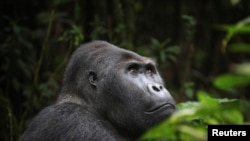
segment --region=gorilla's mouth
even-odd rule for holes
[[[175,106],[173,104],[169,103],[163,103],[165,104],[157,105],[151,108],[147,111],[146,110],[145,114],[154,114],[159,112],[163,110],[167,110],[169,113],[173,113],[171,112],[175,111]]]

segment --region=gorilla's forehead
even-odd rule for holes
[[[155,61],[152,59],[148,57],[140,55],[132,51],[112,45],[110,46],[102,52],[107,54],[103,56],[107,56],[107,57],[112,59],[108,61],[114,61],[115,63],[122,64],[128,62],[136,62],[140,64],[151,64],[155,65]]]
[[[155,65],[155,61],[154,61],[150,58],[143,56],[140,55],[132,51],[121,48],[107,42],[103,41],[93,41],[93,42],[83,45],[80,52],[81,52],[80,55],[83,60],[87,60],[85,61],[90,65],[90,62],[92,62],[91,64],[96,65],[96,64],[111,65],[119,64],[127,62],[137,62],[143,64],[147,64],[151,63]]]
[[[150,58],[143,56],[137,54],[133,52],[127,51],[128,52],[123,52],[123,54],[121,54],[120,58],[120,62],[135,62],[143,64],[151,64],[149,63],[154,64],[156,63]]]

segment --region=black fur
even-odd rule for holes
[[[64,81],[57,103],[46,108],[39,113],[30,124],[19,141],[86,141],[125,141],[138,139],[146,130],[162,121],[171,115],[175,110],[175,103],[171,96],[165,88],[162,80],[152,60],[146,57],[141,56],[131,51],[119,48],[111,44],[104,41],[95,41],[83,45],[74,52],[65,72]]]

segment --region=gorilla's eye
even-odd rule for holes
[[[147,65],[146,68],[146,74],[152,76],[155,72],[154,66],[151,65]]]
[[[134,75],[138,73],[139,67],[139,65],[137,64],[133,64],[129,65],[128,69],[127,69],[129,73]]]
[[[147,69],[146,72],[146,74],[151,76],[152,74],[153,76],[153,70],[151,69]]]

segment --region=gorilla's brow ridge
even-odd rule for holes
[[[122,54],[120,60],[118,62],[117,67],[120,68],[125,67],[123,66],[128,66],[130,64],[134,64],[134,63],[139,65],[142,66],[147,66],[149,65],[156,66],[156,62],[152,59],[148,57],[141,56],[137,54],[125,53],[126,54]]]
[[[123,62],[131,62],[129,61],[141,62],[145,64],[151,63],[155,65],[155,61],[154,61],[150,58],[138,55],[139,54],[133,53],[132,54],[129,52],[127,53],[122,54],[121,59]]]

